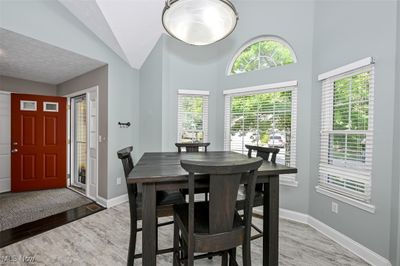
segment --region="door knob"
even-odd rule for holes
[[[13,142],[13,145],[18,145],[18,142]]]
[[[18,152],[18,149],[12,149],[11,152],[14,153]]]

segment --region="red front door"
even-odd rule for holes
[[[66,98],[51,96],[44,96],[21,94],[11,94],[11,147],[12,151],[11,168],[11,191],[14,192],[66,187],[66,147],[67,143],[66,134]]]

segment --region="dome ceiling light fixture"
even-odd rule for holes
[[[162,15],[162,22],[165,29],[171,36],[186,43],[194,45],[206,45],[214,43],[225,38],[233,32],[237,24],[238,14],[233,4],[228,0],[167,0]]]

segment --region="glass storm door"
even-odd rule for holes
[[[72,124],[73,156],[73,168],[72,166],[73,174],[73,185],[84,188],[86,188],[87,176],[87,153],[88,149],[87,142],[87,105],[86,94],[72,98]]]

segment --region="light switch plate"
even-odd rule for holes
[[[332,212],[337,214],[338,212],[338,203],[334,202],[332,202],[332,209],[331,207]]]

